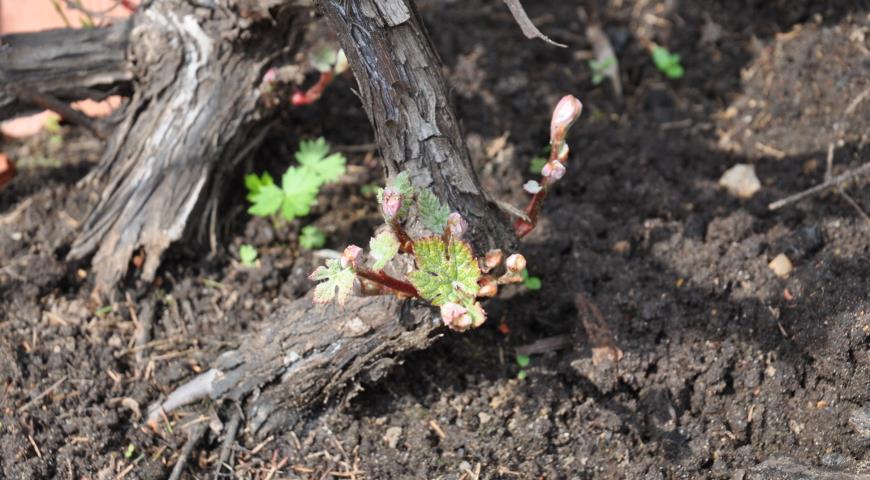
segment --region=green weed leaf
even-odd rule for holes
[[[674,79],[682,78],[684,74],[684,70],[680,63],[680,55],[671,53],[665,48],[658,45],[653,45],[651,52],[653,62],[658,69],[669,78]]]
[[[370,245],[371,257],[375,260],[371,268],[377,271],[382,270],[391,259],[398,253],[399,247],[399,241],[394,233],[390,231],[383,231],[370,240]]]
[[[294,167],[290,167],[285,173],[282,178],[282,183],[283,199],[280,205],[282,215],[289,221],[296,217],[304,216],[308,214],[311,206],[315,201],[320,186],[320,182],[316,174],[308,170]]]
[[[437,306],[450,302],[461,304],[469,304],[469,299],[473,300],[479,289],[477,282],[480,276],[480,271],[470,248],[466,243],[452,238],[446,246],[440,237],[428,237],[414,242],[414,251],[418,270],[413,271],[407,276],[422,298]]]
[[[527,269],[523,269],[520,274],[523,280],[523,284],[527,289],[535,291],[542,289],[542,282],[540,278],[536,276],[530,276]]]
[[[276,213],[280,208],[284,199],[284,192],[274,184],[268,184],[266,185],[261,185],[256,191],[249,194],[248,199],[252,205],[248,210],[249,214],[263,217],[270,216]]]
[[[521,368],[525,368],[529,365],[531,360],[529,356],[525,355],[521,355],[519,354],[517,355],[516,356],[516,361],[517,365]]]
[[[344,305],[352,290],[355,275],[353,271],[350,267],[342,267],[341,262],[337,259],[328,259],[325,266],[318,267],[309,277],[309,279],[322,282],[315,287],[314,296],[315,303],[327,303],[335,299],[339,305]]]
[[[316,140],[306,141],[301,142],[298,150],[294,156],[302,168],[311,172],[319,179],[321,184],[335,182],[346,170],[346,158],[340,153],[335,153],[328,155],[330,147],[322,136]]]
[[[258,255],[256,248],[251,245],[247,244],[242,244],[239,249],[239,256],[242,264],[249,267],[254,266]]]
[[[299,243],[300,247],[306,250],[311,250],[323,247],[326,241],[326,236],[315,226],[309,225],[302,228],[299,238]]]

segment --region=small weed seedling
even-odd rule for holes
[[[545,157],[537,156],[532,158],[529,170],[531,173],[539,175],[547,162],[547,158]]]
[[[251,245],[247,244],[242,244],[239,249],[239,254],[240,260],[243,265],[247,267],[255,267],[258,254],[256,248]]]
[[[476,258],[471,247],[463,238],[469,227],[465,219],[457,212],[453,212],[429,190],[414,188],[406,171],[391,179],[385,189],[379,189],[376,195],[385,223],[370,240],[368,256],[360,246],[351,245],[346,248],[340,258],[326,260],[326,265],[317,268],[309,278],[319,282],[314,291],[314,301],[318,303],[336,302],[343,305],[354,290],[365,295],[390,294],[403,298],[420,298],[439,308],[442,322],[452,330],[463,331],[481,326],[487,318],[480,300],[495,296],[500,285],[524,282],[521,272],[527,267],[525,258],[517,253],[507,256],[499,249],[490,250],[482,257]],[[535,228],[540,207],[550,187],[564,175],[568,151],[565,139],[568,128],[580,115],[582,106],[576,98],[567,95],[557,104],[551,124],[550,158],[542,168],[542,181],[528,181],[523,188],[533,195],[523,217],[514,224],[515,235],[521,239]],[[402,255],[413,259],[414,268],[396,277],[392,272],[407,270],[400,268],[390,268],[392,261]],[[422,226],[422,234],[413,239],[404,227],[406,223],[416,221]]]
[[[589,60],[589,66],[592,71],[592,80],[593,85],[598,85],[603,82],[607,74],[607,70],[616,63],[616,58],[611,56],[601,60]]]
[[[254,216],[270,217],[279,213],[284,219],[289,220],[307,215],[315,201],[322,185],[334,182],[345,172],[346,158],[340,153],[329,154],[330,147],[322,137],[312,141],[302,141],[295,156],[299,166],[289,167],[281,179],[281,186],[276,185],[272,177],[267,172],[261,175],[251,174],[245,176],[245,184],[248,191],[247,199],[252,205],[247,211]]]
[[[531,360],[529,356],[517,354],[515,358],[516,363],[520,370],[517,375],[517,380],[524,380],[528,376],[528,372],[524,369],[529,366]]]
[[[536,276],[530,276],[527,269],[523,269],[521,273],[523,284],[527,289],[534,291],[540,290],[542,287],[542,282],[540,278]]]
[[[306,250],[312,250],[321,248],[325,245],[326,239],[325,235],[315,226],[309,225],[302,228],[299,238],[299,243],[300,247]]]
[[[683,77],[684,73],[684,69],[680,63],[680,55],[672,53],[665,48],[654,43],[651,48],[651,53],[653,61],[658,70],[662,72],[666,76],[671,79],[679,79]]]

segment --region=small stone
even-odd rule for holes
[[[849,419],[849,423],[858,434],[865,439],[870,439],[870,408],[863,408],[851,412]]]
[[[782,278],[786,278],[790,274],[793,269],[793,265],[789,259],[785,254],[779,254],[767,265],[778,277]]]
[[[630,243],[625,240],[620,240],[615,243],[612,247],[612,249],[615,253],[622,254],[628,253],[631,247]]]
[[[384,440],[389,447],[395,449],[398,443],[398,441],[402,433],[402,427],[388,427],[383,438]]]
[[[761,189],[761,184],[757,176],[753,165],[743,164],[737,164],[726,171],[720,179],[719,184],[724,187],[732,195],[742,199],[746,199],[750,198]]]
[[[484,412],[479,412],[478,414],[478,418],[481,425],[483,425],[487,423],[492,419],[491,415],[488,414]]]

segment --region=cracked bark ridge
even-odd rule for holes
[[[98,290],[104,292],[125,276],[132,253],[142,247],[146,258],[141,278],[152,281],[164,251],[173,242],[188,236],[205,243],[210,222],[215,222],[220,191],[225,188],[228,172],[259,145],[271,115],[258,106],[259,94],[257,88],[268,65],[279,54],[292,54],[304,16],[293,6],[285,8],[268,21],[256,21],[267,14],[250,1],[238,6],[247,17],[234,13],[232,1],[206,8],[181,0],[155,0],[133,16],[127,58],[135,78],[134,91],[96,169],[85,180],[102,191],[99,201],[89,214],[67,257],[73,261],[91,255]]]
[[[517,245],[514,233],[500,211],[487,197],[474,170],[450,100],[449,92],[440,69],[442,64],[412,3],[408,0],[318,0],[317,6],[330,20],[357,80],[362,103],[374,128],[387,174],[393,176],[402,171],[408,171],[415,187],[433,190],[455,210],[460,212],[468,221],[471,227],[470,238],[478,254],[492,248],[512,249]]]
[[[102,99],[115,93],[122,94],[129,93],[132,76],[127,67],[125,56],[131,22],[122,22],[103,28],[81,29],[57,29],[34,33],[11,34],[0,37],[0,120],[35,113],[42,109],[18,97],[15,92],[19,90],[44,94],[63,102],[69,102],[87,99]]]

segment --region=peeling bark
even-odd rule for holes
[[[136,80],[133,94],[99,164],[86,181],[102,190],[100,200],[88,217],[67,258],[77,260],[91,255],[99,291],[115,285],[127,272],[129,260],[136,249],[143,247],[146,259],[142,273],[143,280],[152,280],[168,245],[189,234],[204,243],[209,219],[214,216],[227,173],[259,145],[271,115],[258,106],[258,86],[269,63],[281,53],[289,54],[296,47],[302,16],[284,9],[271,21],[255,21],[265,13],[260,10],[247,10],[249,18],[241,17],[225,6],[198,9],[183,0],[157,0],[133,16],[127,55]]]

